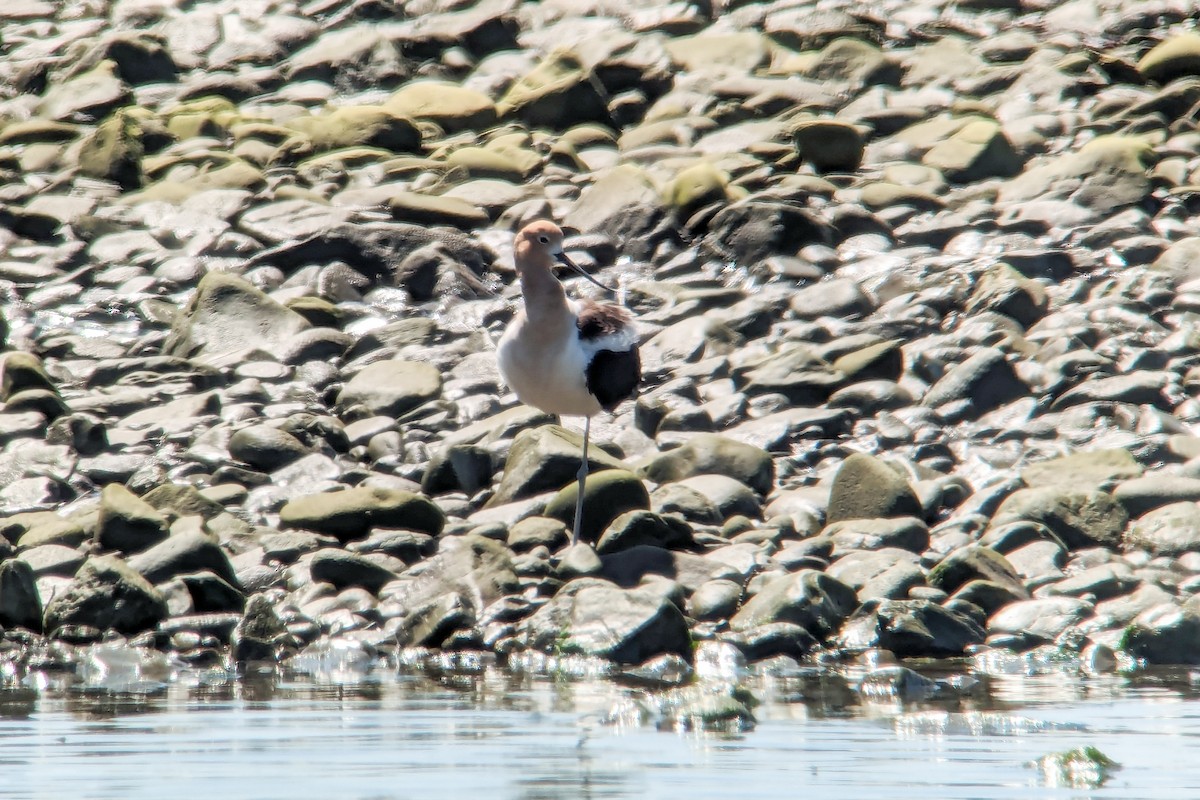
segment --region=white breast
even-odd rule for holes
[[[576,335],[547,338],[537,335],[522,313],[508,328],[497,346],[497,361],[502,378],[522,402],[549,413],[557,414],[590,416],[602,410],[599,403],[586,389],[586,367],[597,348],[586,348]],[[570,333],[576,333],[572,322]]]

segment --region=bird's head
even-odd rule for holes
[[[556,267],[561,265],[569,268],[593,283],[611,293],[613,290],[597,281],[582,268],[574,263],[563,251],[564,233],[559,226],[549,220],[538,220],[528,224],[519,231],[514,241],[514,261],[518,274],[522,275],[531,270],[548,270],[553,272]]]

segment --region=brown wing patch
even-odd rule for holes
[[[586,383],[588,391],[595,397],[604,410],[611,411],[624,400],[634,396],[641,378],[640,356],[636,345],[629,349],[620,351],[600,350],[596,352],[588,366],[586,373]]]
[[[581,338],[585,341],[599,339],[619,332],[631,323],[631,319],[627,311],[617,305],[585,302],[580,309],[577,319],[577,327]]]

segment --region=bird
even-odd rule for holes
[[[578,492],[571,544],[579,542],[585,484],[588,471],[588,450],[591,418],[600,411],[612,412],[623,401],[635,395],[642,376],[635,323],[629,311],[616,304],[570,299],[553,269],[561,263],[608,292],[614,291],[590,276],[563,252],[564,232],[550,220],[536,220],[523,227],[514,238],[513,259],[522,294],[523,308],[516,314],[497,344],[497,362],[502,379],[520,401],[550,414],[584,416],[581,466],[577,474]]]

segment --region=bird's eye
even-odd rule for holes
[[[540,243],[547,244],[549,243],[549,239],[546,235],[542,235],[538,237]]]

